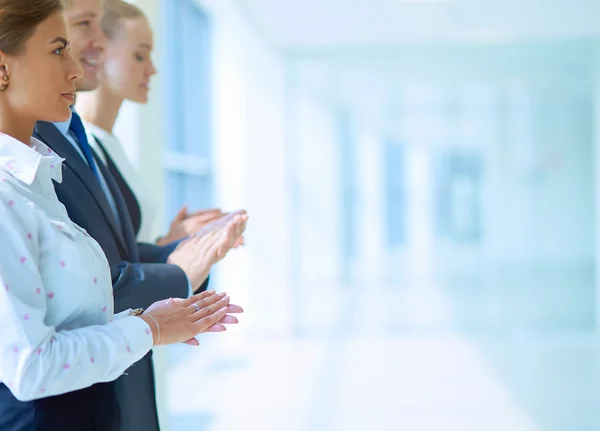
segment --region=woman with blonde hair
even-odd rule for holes
[[[184,238],[225,215],[218,209],[213,209],[189,213],[186,206],[181,208],[171,223],[169,231],[158,239],[155,230],[156,217],[158,210],[154,196],[146,187],[127,156],[122,144],[113,133],[118,115],[125,100],[144,105],[148,102],[151,79],[157,72],[151,56],[154,48],[153,33],[149,23],[142,10],[135,5],[121,0],[104,0],[105,11],[101,24],[108,41],[105,51],[99,86],[96,90],[78,95],[77,110],[82,118],[90,136],[90,143],[105,162],[115,177],[124,196],[134,225],[138,240],[144,242],[157,242],[160,246]],[[244,239],[240,239],[238,246]]]
[[[93,91],[77,93],[77,111],[83,120],[88,134],[88,141],[103,160],[115,179],[125,199],[138,242],[154,242],[160,231],[156,231],[155,224],[159,209],[155,197],[146,186],[128,158],[122,143],[113,133],[117,119],[125,101],[141,104],[148,103],[151,80],[157,72],[152,59],[154,40],[152,29],[143,11],[137,6],[122,0],[103,0],[104,14],[101,21],[102,29],[106,37],[103,62],[100,66],[98,87]],[[187,237],[216,219],[223,219],[227,216],[217,209],[188,214],[185,206],[178,213],[167,232],[157,241],[160,246]],[[165,361],[163,352],[154,352],[155,367],[154,372],[156,387],[156,404],[158,411],[158,421],[164,423],[166,419],[164,392]],[[148,409],[139,403],[129,409],[133,412],[126,421],[129,429],[141,429],[149,431],[151,427],[139,416]],[[137,389],[118,386],[119,397],[124,408],[130,405],[131,393]],[[241,237],[236,245],[244,242]]]

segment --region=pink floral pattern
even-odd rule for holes
[[[70,221],[63,205],[59,202],[53,189],[53,180],[60,178],[62,162],[59,157],[42,144],[34,140],[31,146],[13,145],[14,139],[0,134],[0,160],[10,160],[14,172],[8,172],[6,165],[0,164],[0,180],[5,177],[7,181],[0,185],[0,219],[3,224],[2,253],[7,262],[0,276],[1,303],[14,311],[13,318],[4,320],[0,340],[0,357],[6,357],[6,361],[0,361],[0,375],[9,376],[15,382],[35,382],[36,386],[22,385],[28,399],[36,399],[73,391],[109,379],[116,379],[151,348],[152,341],[142,335],[146,327],[139,319],[124,319],[125,314],[114,317],[112,302],[113,291],[109,264],[97,243],[86,233]],[[17,173],[29,181],[12,181]],[[31,151],[37,151],[44,156],[40,161]],[[38,373],[40,363],[48,372]],[[102,325],[101,331],[108,336],[99,336],[98,328]],[[54,328],[62,328],[59,336]],[[32,366],[22,367],[26,361]]]

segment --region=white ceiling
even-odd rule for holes
[[[404,87],[409,87],[420,81],[452,88],[465,80],[482,83],[494,82],[496,86],[524,80],[549,89],[559,83],[569,91],[586,94],[590,92],[592,63],[600,38],[600,0],[234,0],[266,40],[287,54],[298,86],[321,98],[349,108],[354,115],[373,127],[389,129],[395,104]]]
[[[235,0],[269,42],[282,49],[299,53],[344,48],[386,46],[407,42],[521,42],[525,40],[576,38],[595,38],[600,36],[600,0]]]
[[[293,81],[302,94],[308,92],[326,102],[350,108],[353,114],[373,125],[384,123],[393,112],[399,96],[414,88],[436,88],[443,92],[461,92],[466,88],[470,91],[481,88],[503,91],[521,84],[530,91],[540,91],[568,93],[574,97],[588,99],[593,92],[594,78],[594,46],[590,43],[578,41],[567,41],[559,43],[530,43],[517,46],[494,46],[398,47],[387,50],[377,50],[356,55],[348,52],[298,56],[290,62]]]

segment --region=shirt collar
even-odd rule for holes
[[[98,126],[83,119],[83,123],[89,135],[96,136],[102,141],[109,139],[116,139],[113,134]]]
[[[69,133],[70,126],[72,119],[72,111],[67,121],[61,122],[55,122],[53,123],[63,136],[67,137]]]
[[[62,163],[64,160],[43,143],[32,136],[29,146],[8,135],[0,133],[0,170],[4,171],[20,181],[28,185],[32,184],[41,166],[48,166],[51,178],[58,182],[62,182]]]

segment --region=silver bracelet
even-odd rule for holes
[[[144,314],[148,317],[149,317],[156,323],[157,327],[157,339],[155,343],[154,342],[153,347],[157,345],[160,340],[160,326],[158,322],[153,316],[149,314]]]

